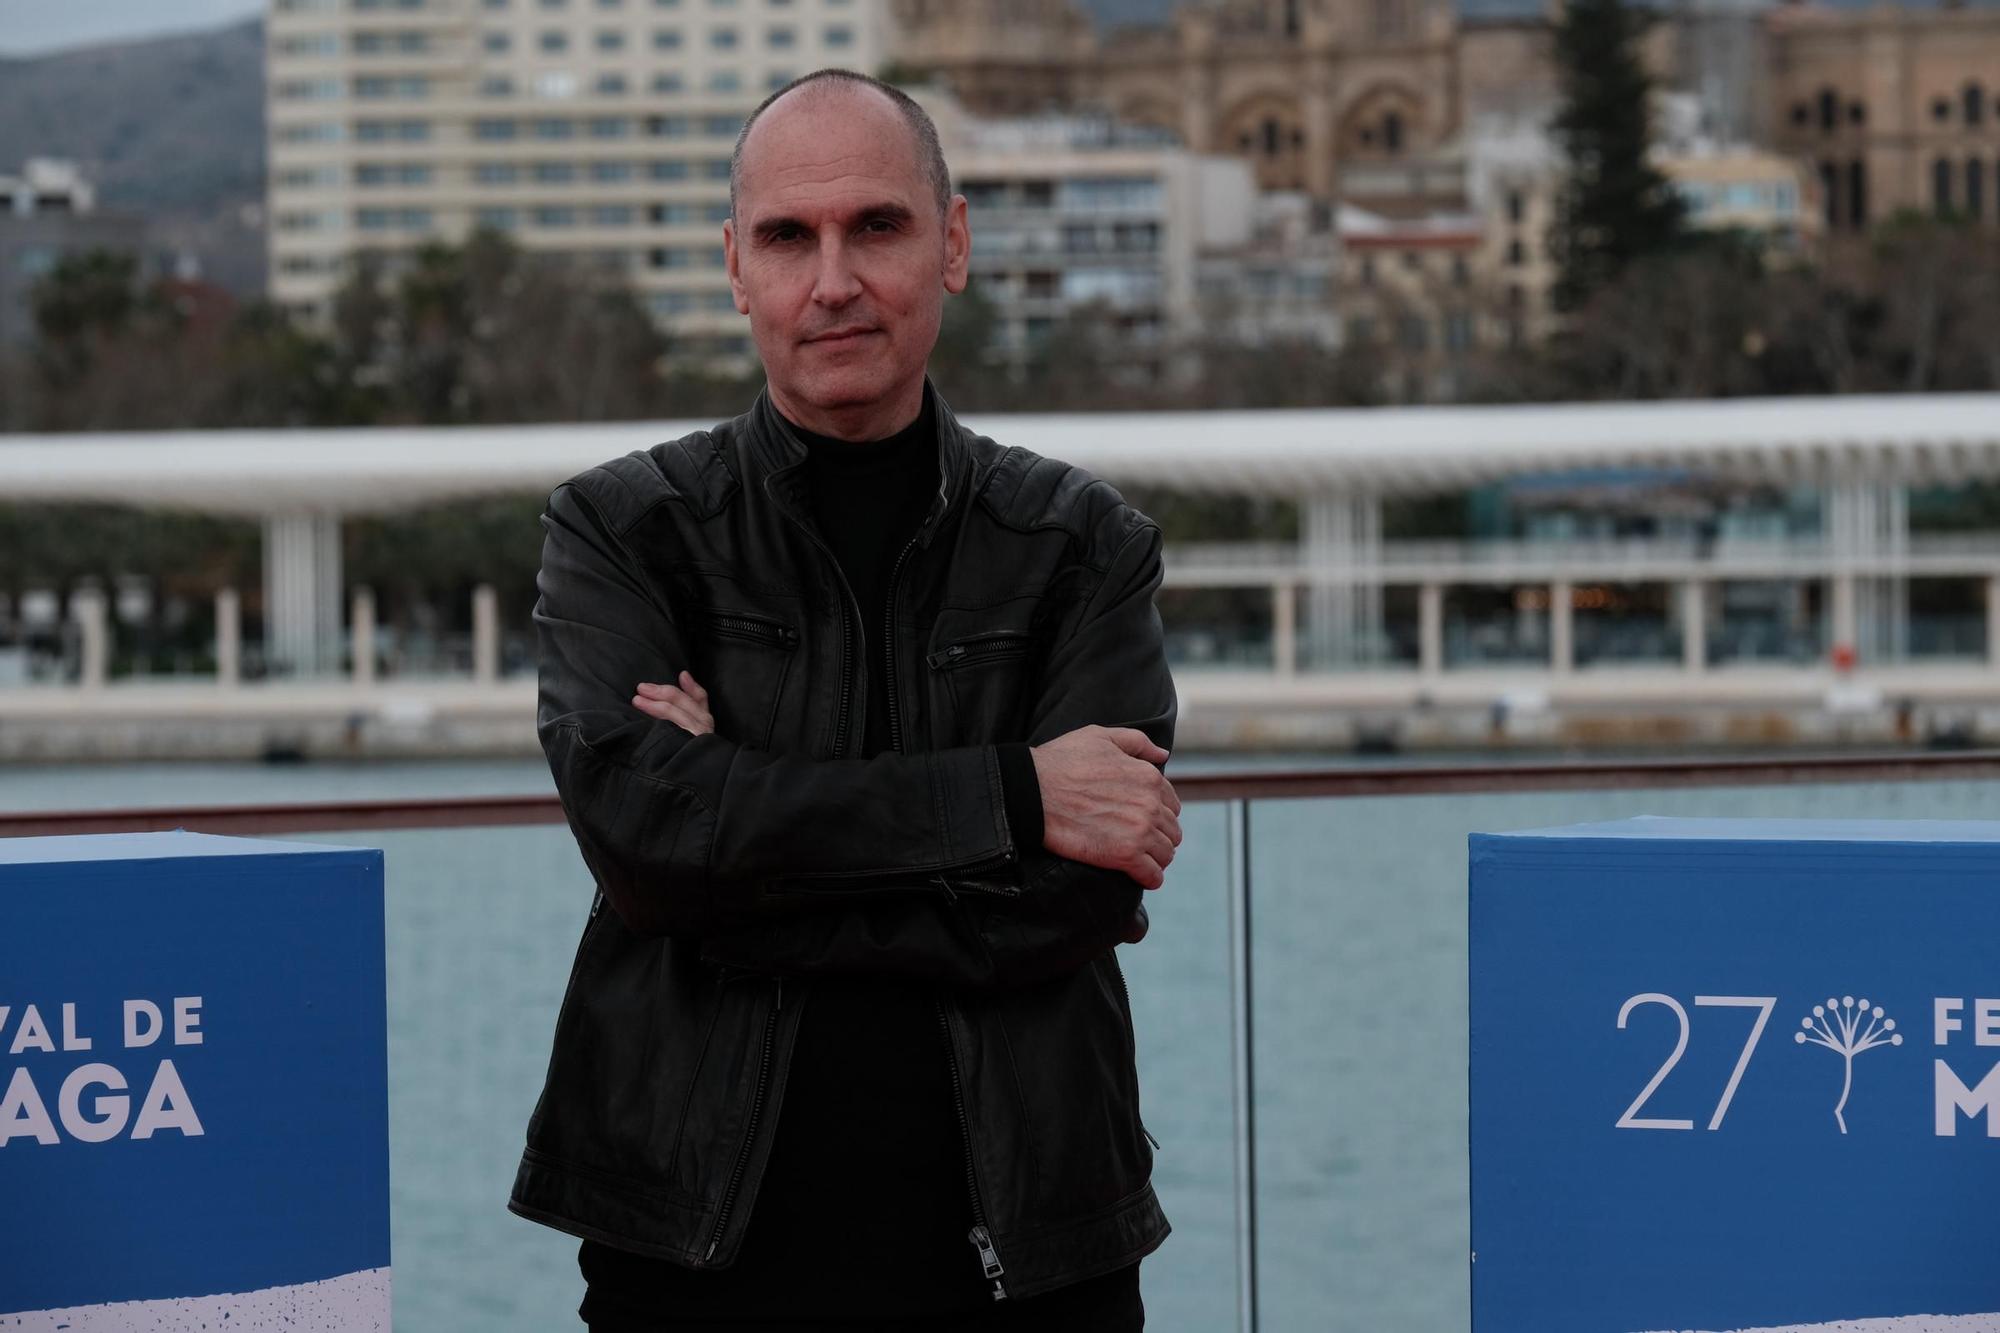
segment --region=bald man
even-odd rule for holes
[[[1087,471],[977,436],[960,426],[925,374],[947,296],[965,288],[971,231],[927,114],[898,89],[847,71],[823,70],[779,90],[748,119],[736,146],[724,243],[729,279],[767,373],[767,389],[743,417],[578,474],[551,494],[535,616],[542,647],[538,727],[570,824],[598,886],[509,1207],[583,1237],[584,1319],[593,1330],[964,1329],[1135,1330],[1144,1326],[1137,1268],[1170,1230],[1150,1184],[1151,1139],[1140,1120],[1130,1006],[1114,949],[1145,934],[1144,891],[1159,888],[1181,837],[1178,799],[1163,772],[1177,709],[1153,596],[1161,580],[1160,528]]]

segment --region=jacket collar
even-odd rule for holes
[[[749,473],[748,480],[801,521],[810,522],[804,470],[808,451],[805,443],[771,401],[768,386],[760,392],[748,415],[745,455]],[[926,374],[923,390],[932,412],[937,442],[939,486],[915,539],[926,548],[968,485],[973,455],[964,429]]]

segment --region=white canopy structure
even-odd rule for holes
[[[1820,485],[1828,496],[1828,531],[1857,556],[1901,543],[1906,488],[2000,477],[2000,393],[1590,404],[1148,413],[972,415],[971,425],[1001,441],[1084,466],[1116,483],[1296,498],[1303,507],[1306,563],[1365,570],[1380,550],[1380,501],[1387,496],[1447,492],[1515,477],[1581,469],[1668,468],[1724,477]],[[323,666],[337,655],[341,593],[338,524],[345,514],[388,512],[480,495],[542,492],[589,466],[711,424],[689,420],[606,424],[65,434],[0,437],[0,500],[93,501],[259,517],[266,522],[266,589],[273,645],[296,662]],[[1352,586],[1316,588],[1311,618],[1338,639],[1380,617],[1366,576]]]

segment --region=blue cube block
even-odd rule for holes
[[[390,1329],[390,1263],[383,861],[381,850],[176,832],[0,839],[0,1329]]]
[[[1653,1330],[1829,1329],[1960,1333],[2000,1329],[2000,822],[1641,818],[1470,838],[1470,1050],[1473,1327],[1476,1333],[1646,1333]]]

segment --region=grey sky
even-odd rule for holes
[[[0,56],[34,55],[57,49],[220,25],[263,11],[263,0],[0,0]]]

